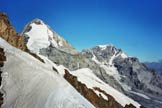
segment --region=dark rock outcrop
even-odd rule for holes
[[[15,30],[9,21],[7,15],[4,13],[0,13],[0,37],[2,37],[4,39],[10,44],[15,47],[20,49],[24,51],[28,51],[26,45],[25,40],[24,42],[24,37],[18,35],[18,32],[17,34]]]
[[[2,68],[4,64],[4,61],[6,61],[6,58],[3,48],[0,48],[0,86],[2,82],[2,75],[1,77],[2,72]],[[0,108],[1,108],[1,106],[3,103],[3,95],[4,94],[0,93]]]

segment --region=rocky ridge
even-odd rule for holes
[[[86,49],[81,52],[81,54],[90,59],[94,61],[106,70],[109,75],[113,76],[116,81],[119,82],[122,87],[123,88],[126,95],[130,96],[134,99],[139,102],[143,105],[149,108],[154,107],[160,108],[160,103],[158,103],[155,101],[150,102],[149,99],[150,98],[144,99],[146,98],[137,97],[140,95],[136,95],[132,94],[132,91],[138,92],[139,93],[144,94],[150,97],[151,98],[150,100],[156,100],[160,101],[162,96],[162,87],[161,89],[162,81],[162,76],[159,74],[155,72],[153,72],[137,59],[137,58],[128,56],[120,49],[115,48],[113,45],[100,45],[90,49]]]

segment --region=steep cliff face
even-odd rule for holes
[[[4,65],[4,61],[6,61],[6,57],[4,51],[4,49],[2,48],[0,48],[0,86],[2,83],[2,68]],[[1,106],[3,103],[3,95],[4,94],[0,93],[0,108],[1,108]]]
[[[155,73],[151,72],[144,64],[140,63],[140,62],[137,58],[133,57],[129,57],[120,49],[115,48],[113,45],[102,45],[89,49],[83,50],[81,54],[90,59],[94,61],[106,70],[109,75],[111,75],[117,80],[123,84],[127,85],[131,89],[138,89],[143,90],[146,92],[147,92],[151,93],[155,95],[156,93],[158,94],[162,94],[161,86],[162,81],[158,81],[161,77]],[[157,79],[157,82],[154,80]],[[124,89],[125,89],[124,85],[123,88]],[[112,67],[112,71],[111,69]],[[129,90],[128,88],[127,90]],[[109,72],[110,71],[112,72]]]
[[[137,59],[139,58],[131,57],[127,56],[121,49],[114,48],[116,47],[112,45],[100,45],[90,49],[86,49],[81,52],[82,55],[92,60],[102,67],[107,73],[106,77],[108,75],[112,76],[120,85],[121,85],[125,92],[124,93],[128,95],[134,99],[139,102],[143,105],[150,108],[154,107],[159,108],[161,107],[159,107],[161,103],[158,102],[162,100],[161,96],[162,98],[162,77],[160,74],[153,72],[149,69],[142,63]],[[150,101],[150,100],[154,100],[155,101]]]
[[[7,15],[4,13],[0,13],[0,37],[1,37],[7,41],[9,43],[15,47],[16,47],[24,51],[27,51],[26,42],[25,44],[24,37],[21,36],[17,34],[15,30],[9,21]]]

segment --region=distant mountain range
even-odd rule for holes
[[[156,62],[145,62],[143,63],[149,67],[149,68],[153,69],[158,72],[162,73],[162,60],[160,60]]]
[[[18,34],[12,26],[6,14],[0,12],[0,53],[1,91],[0,105],[1,103],[3,108],[73,108],[161,108],[162,104],[162,75],[150,69],[135,57],[130,57],[123,52],[122,50],[117,48],[113,45],[99,45],[79,52],[65,40],[40,19],[34,19],[25,26],[22,33]]]

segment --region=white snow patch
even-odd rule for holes
[[[97,45],[102,49],[100,50],[105,50],[108,46],[113,47],[115,46],[111,44],[106,44],[108,45]]]
[[[104,94],[103,93],[96,90],[93,91],[100,97],[100,95],[106,100],[108,100],[108,97]]]
[[[63,46],[63,41],[59,41],[58,45],[59,43],[59,46]]]
[[[103,90],[108,94],[114,97],[116,101],[122,105],[123,107],[127,104],[131,104],[130,103],[137,107],[138,108],[140,108],[140,104],[128,97],[118,91],[109,85],[105,83],[97,77],[94,74],[89,68],[82,68],[84,69],[80,69],[72,72],[70,73],[73,74],[75,76],[77,76],[78,80],[83,83],[86,84],[87,87],[93,89],[95,87],[97,87],[101,89],[102,90]]]
[[[128,58],[128,57],[123,51],[121,54],[122,59],[123,58]]]
[[[27,46],[31,52],[38,54],[40,49],[45,48],[47,48],[50,44],[54,47],[58,47],[58,45],[56,41],[54,40],[52,31],[48,29],[50,28],[46,27],[48,26],[43,23],[40,25],[38,25],[34,23],[30,24],[30,25],[32,28],[30,31],[25,33],[25,35],[29,36],[28,43],[27,41]]]
[[[27,53],[24,52],[18,49],[13,47],[7,43],[7,42],[0,38],[0,47],[4,49],[7,60],[4,65],[3,69],[2,78],[2,88],[1,90],[5,93],[4,98],[4,102],[2,106],[2,108],[93,108],[94,106],[90,103],[77,92],[66,80],[46,65]]]
[[[119,81],[121,79],[120,75],[117,70],[114,66],[100,65],[100,67],[101,67],[105,70],[108,75],[112,76],[117,80]]]
[[[45,35],[48,37],[49,36],[49,40],[52,46],[57,48],[58,46],[57,42],[55,41],[57,40],[54,40],[53,34],[51,30],[50,31],[46,25],[45,25],[47,28],[47,33],[48,35]]]
[[[100,45],[98,46],[102,49],[100,50],[105,50],[107,47],[107,45]]]
[[[98,61],[96,56],[95,56],[93,52],[92,51],[93,56],[92,59],[95,63],[100,64],[102,63]]]
[[[117,57],[115,56],[116,52],[110,59],[108,64],[111,65],[113,65],[113,60]]]

